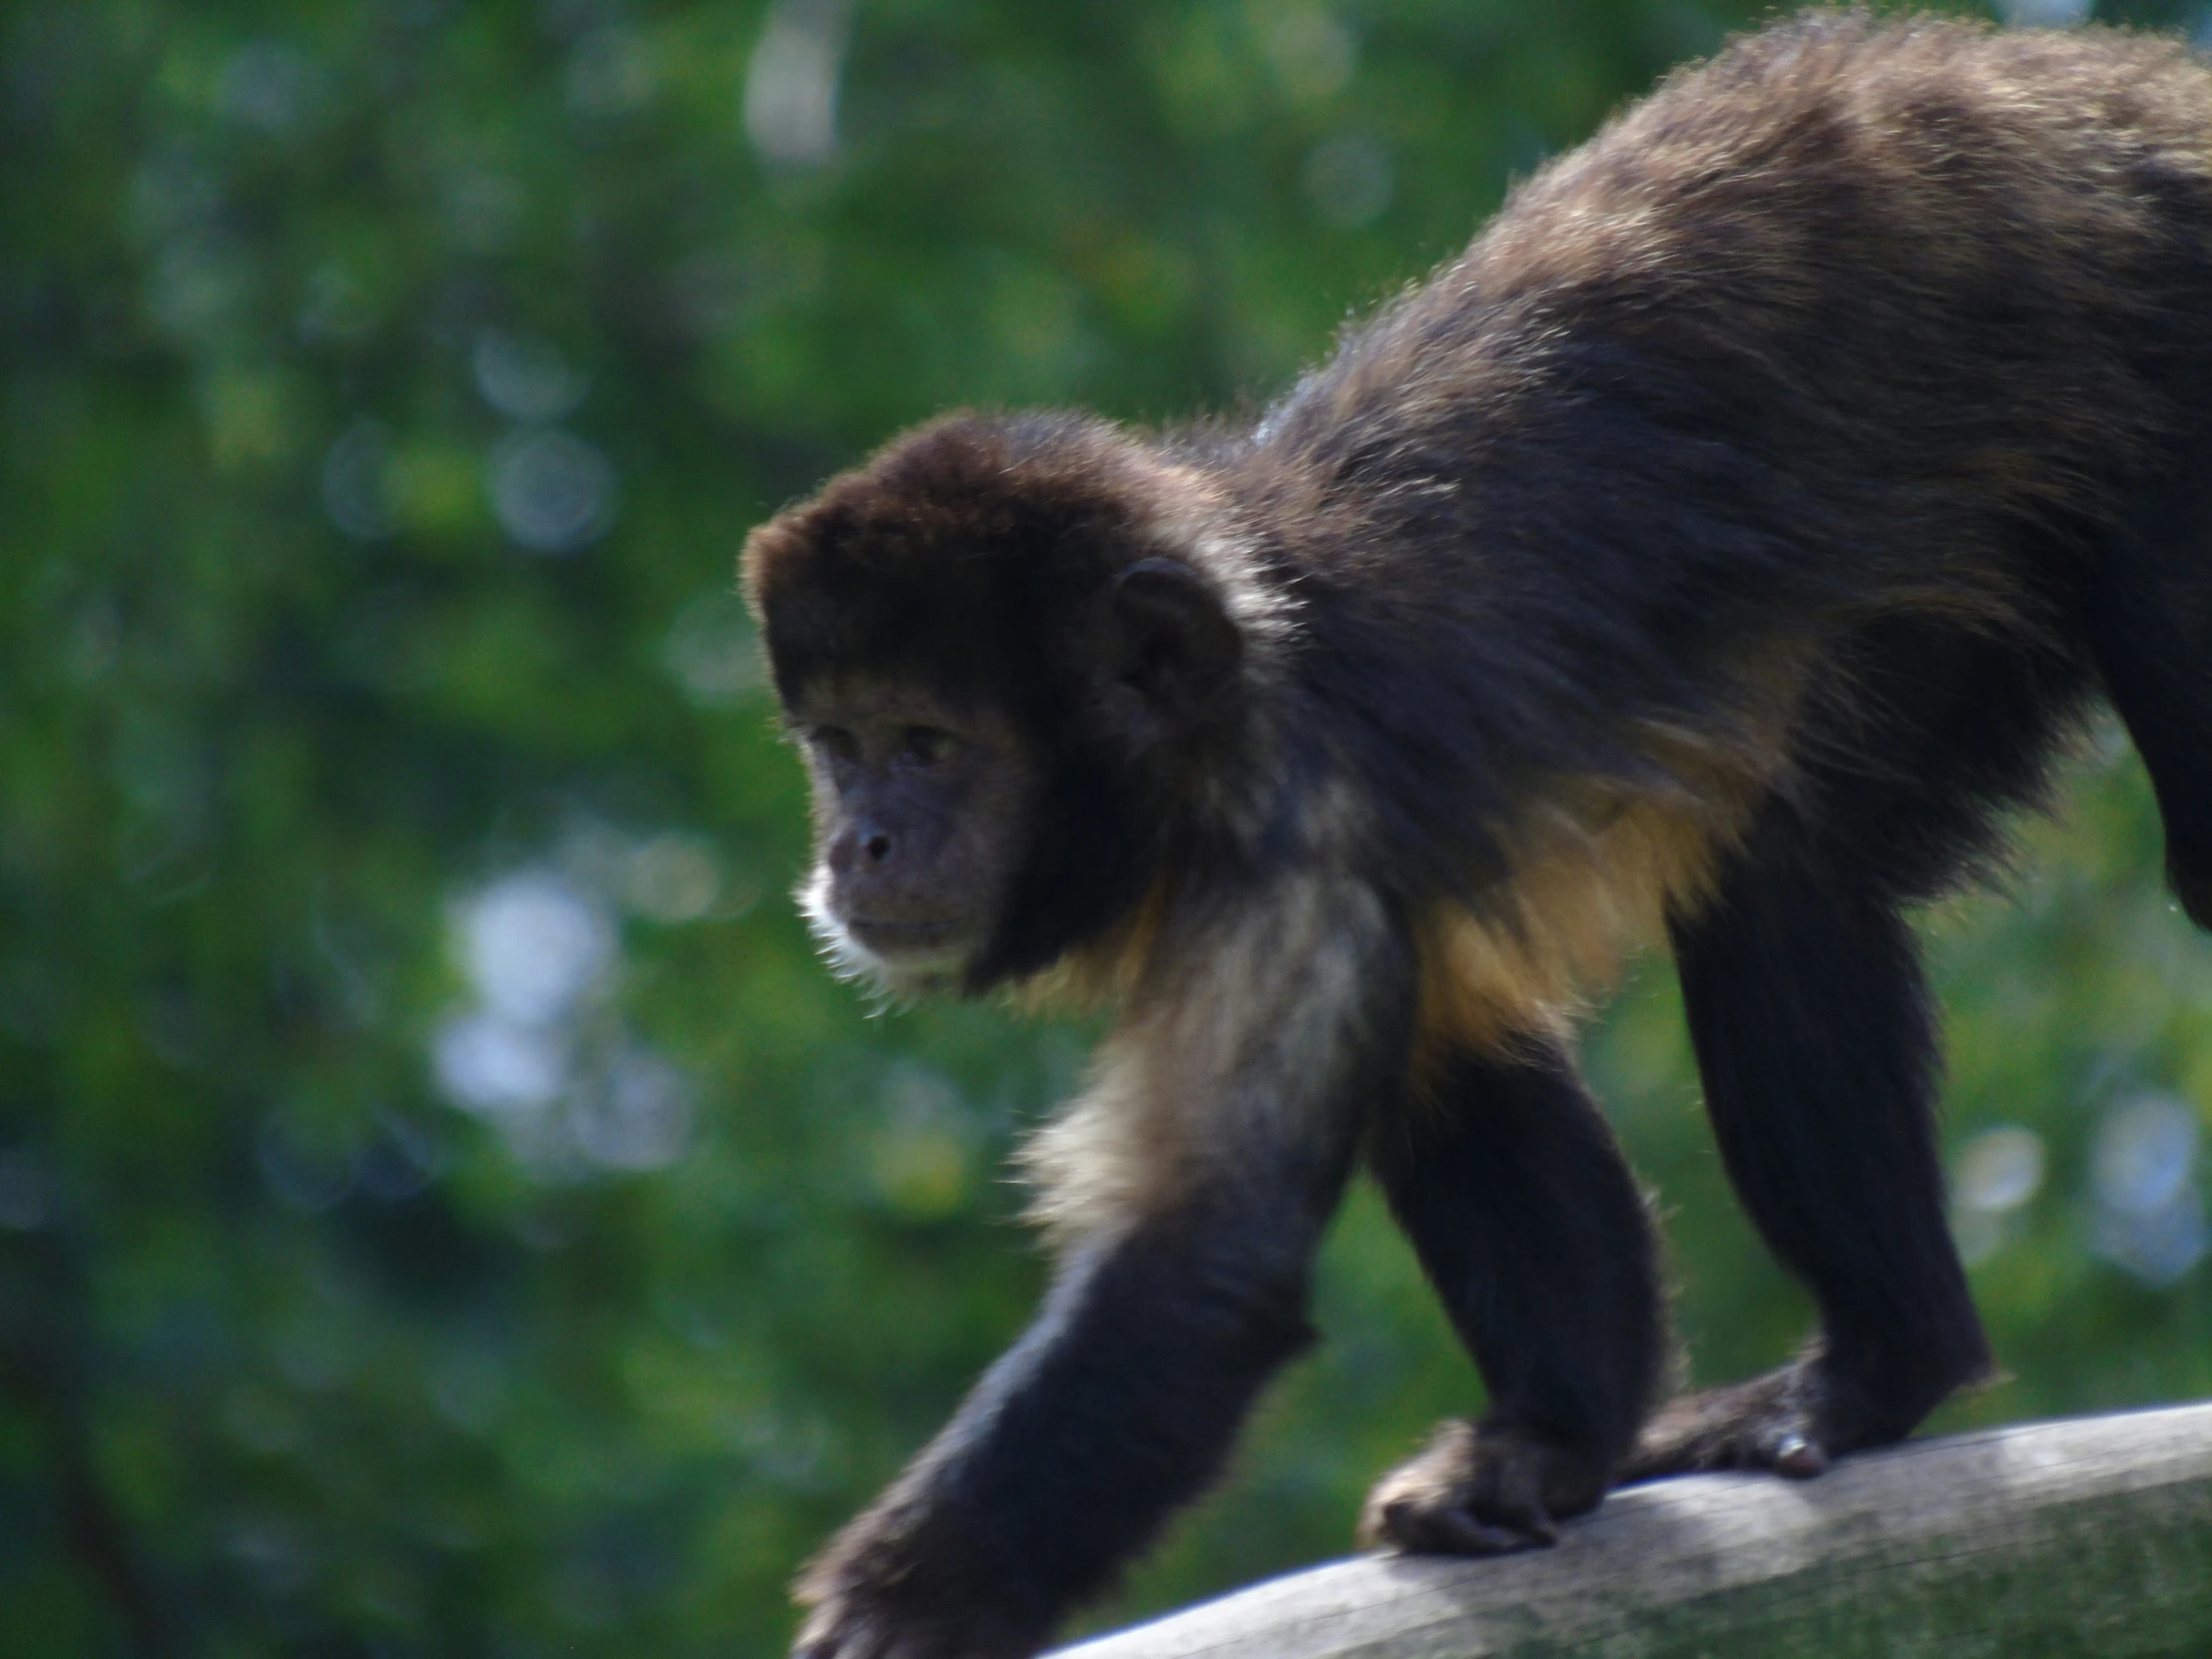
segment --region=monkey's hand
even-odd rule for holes
[[[1557,1539],[1555,1521],[1594,1509],[1607,1487],[1609,1470],[1595,1453],[1554,1442],[1522,1427],[1451,1419],[1442,1423],[1421,1453],[1384,1476],[1368,1497],[1359,1527],[1360,1545],[1418,1553],[1487,1555],[1551,1544]]]
[[[889,1503],[855,1517],[803,1575],[796,1593],[811,1609],[794,1644],[793,1659],[1025,1659],[1042,1647],[1050,1631],[1047,1619],[1019,1619],[1007,1606],[1008,1585],[985,1583],[982,1575],[962,1568],[956,1554],[936,1539],[929,1524]]]

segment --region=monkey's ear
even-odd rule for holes
[[[1221,691],[1235,674],[1243,656],[1244,640],[1213,589],[1197,572],[1177,560],[1161,557],[1138,561],[1120,574],[1112,590],[1113,670],[1121,683],[1135,689],[1156,713],[1177,724],[1199,713],[1207,699]]]

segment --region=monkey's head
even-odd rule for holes
[[[1061,415],[989,417],[961,413],[908,434],[752,533],[743,561],[747,596],[763,631],[778,693],[813,780],[816,865],[802,895],[811,920],[839,966],[899,993],[946,987],[970,992],[1039,970],[1104,933],[1147,891],[1164,849],[1202,816],[1227,755],[1247,753],[1251,679],[1275,614],[1228,529],[1229,513],[1193,475],[1104,423]]]

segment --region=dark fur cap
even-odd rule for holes
[[[1083,671],[1097,660],[1098,601],[1118,571],[1162,548],[1139,514],[1164,495],[1161,460],[1104,421],[1063,413],[999,415],[957,412],[917,428],[752,533],[742,564],[747,597],[764,629],[779,693],[789,702],[815,679],[856,672],[891,675],[931,687],[955,701],[987,700],[1037,730],[1077,714],[1084,699]]]

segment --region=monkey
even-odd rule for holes
[[[1208,1483],[1262,1385],[1307,1345],[1310,1258],[1354,1171],[1370,1171],[1486,1383],[1486,1404],[1380,1481],[1359,1523],[1369,1547],[1479,1555],[1545,1544],[1618,1484],[1719,1467],[1815,1476],[1841,1455],[1897,1441],[1993,1363],[1944,1219],[1934,1014],[1908,915],[2000,858],[2008,816],[2044,801],[2052,758],[2101,696],[2125,722],[2155,790],[2170,885],[2193,922],[2212,928],[2212,70],[2176,40],[1816,11],[1731,41],[1518,185],[1467,251],[1365,320],[1259,417],[1142,431],[1076,412],[955,412],[909,432],[752,532],[742,577],[812,787],[817,856],[802,902],[836,965],[886,992],[1067,998],[1110,1015],[1085,1088],[1021,1153],[1057,1264],[1037,1318],[906,1470],[805,1570],[804,1659],[1020,1659]],[[1672,951],[1709,1118],[1740,1202],[1820,1316],[1801,1355],[1765,1377],[1671,1398],[1662,1278],[1648,1202],[1575,1068],[1574,1029],[1644,947]]]

